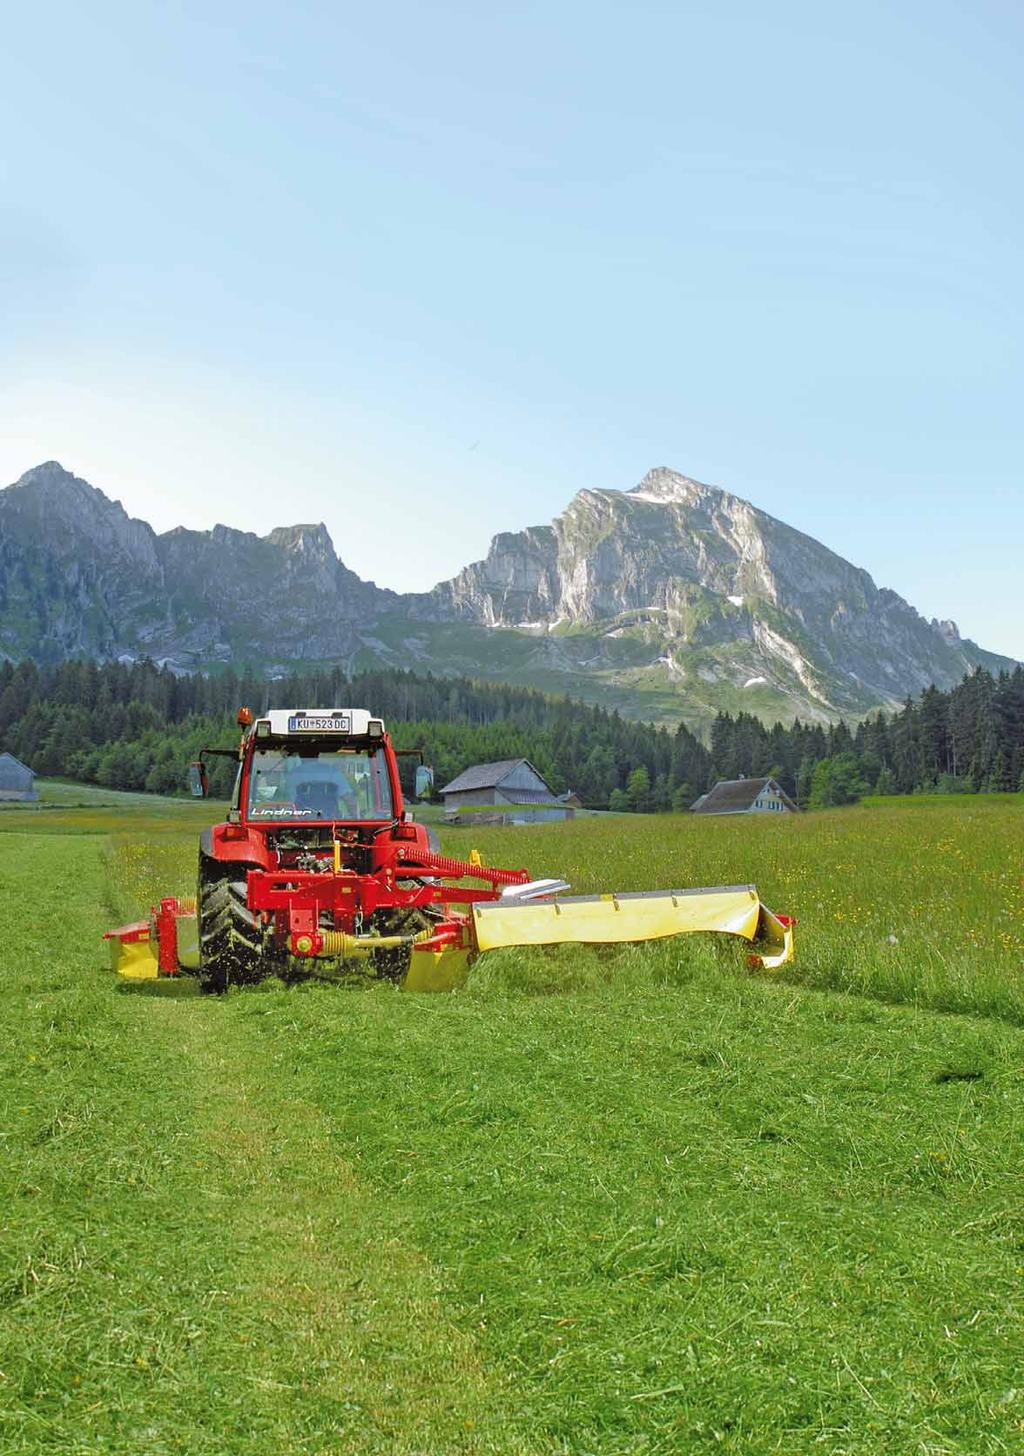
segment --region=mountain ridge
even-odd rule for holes
[[[948,687],[977,665],[997,669],[1013,662],[961,638],[953,622],[926,621],[903,598],[826,546],[729,492],[658,466],[629,491],[581,489],[552,523],[494,535],[487,555],[426,592],[401,594],[361,578],[340,560],[324,522],[274,527],[265,537],[222,524],[201,532],[181,525],[159,534],[99,489],[48,460],[0,492],[0,655],[51,661],[71,656],[152,657],[176,669],[211,668],[233,659],[284,672],[292,663],[337,662],[347,667],[407,666],[538,686],[617,706],[629,716],[704,722],[718,707],[745,707],[763,717],[826,719],[892,705],[930,685]]]

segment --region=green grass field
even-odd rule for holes
[[[767,904],[799,916],[798,960],[781,978],[747,972],[742,947],[694,939],[603,951],[505,952],[481,960],[464,992],[442,997],[405,996],[389,987],[266,986],[213,1000],[186,981],[132,989],[114,982],[100,938],[105,926],[136,916],[156,893],[192,888],[196,834],[210,805],[71,799],[53,809],[0,815],[0,967],[3,977],[0,1101],[0,1452],[332,1456],[336,1453],[842,1453],[992,1453],[1024,1450],[1022,1352],[1024,1004],[1024,894],[1020,798],[892,803],[768,823],[618,816],[529,829],[447,831],[446,848],[569,878],[578,891],[756,881]]]

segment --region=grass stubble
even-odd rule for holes
[[[694,940],[601,950],[501,953],[481,960],[464,992],[434,999],[375,989],[269,985],[216,1002],[175,987],[134,995],[111,984],[96,937],[106,919],[129,919],[159,891],[189,890],[194,871],[194,818],[110,805],[104,826],[45,834],[0,833],[0,956],[4,960],[4,1157],[0,1167],[0,1449],[6,1452],[678,1452],[988,1453],[1024,1448],[1020,1307],[1024,1252],[1020,1100],[1024,1071],[1020,802],[977,800],[945,806],[874,807],[769,824],[616,818],[518,831],[472,830],[487,859],[566,875],[579,891],[755,881],[769,905],[800,916],[799,960],[785,980],[747,974],[741,947]]]

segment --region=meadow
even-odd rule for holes
[[[0,960],[4,974],[0,1186],[0,1451],[144,1453],[572,1453],[996,1453],[1024,1448],[1024,1391],[1020,1390],[1024,1045],[1024,802],[1017,796],[895,801],[771,822],[606,816],[557,827],[442,830],[444,848],[571,879],[576,892],[754,881],[768,905],[799,917],[797,961],[782,974],[750,973],[741,946],[694,939],[604,950],[507,951],[481,959],[464,991],[445,997],[406,996],[387,986],[278,985],[203,999],[190,981],[132,988],[114,983],[99,935],[164,893],[193,887],[196,831],[213,807],[133,798],[104,803],[67,796],[51,809],[0,814]]]

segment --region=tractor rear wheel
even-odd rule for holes
[[[200,984],[203,991],[224,994],[231,983],[244,984],[258,981],[263,973],[262,938],[258,918],[246,905],[246,871],[244,865],[223,866],[203,857],[200,864],[198,895],[198,920],[200,955]]]

